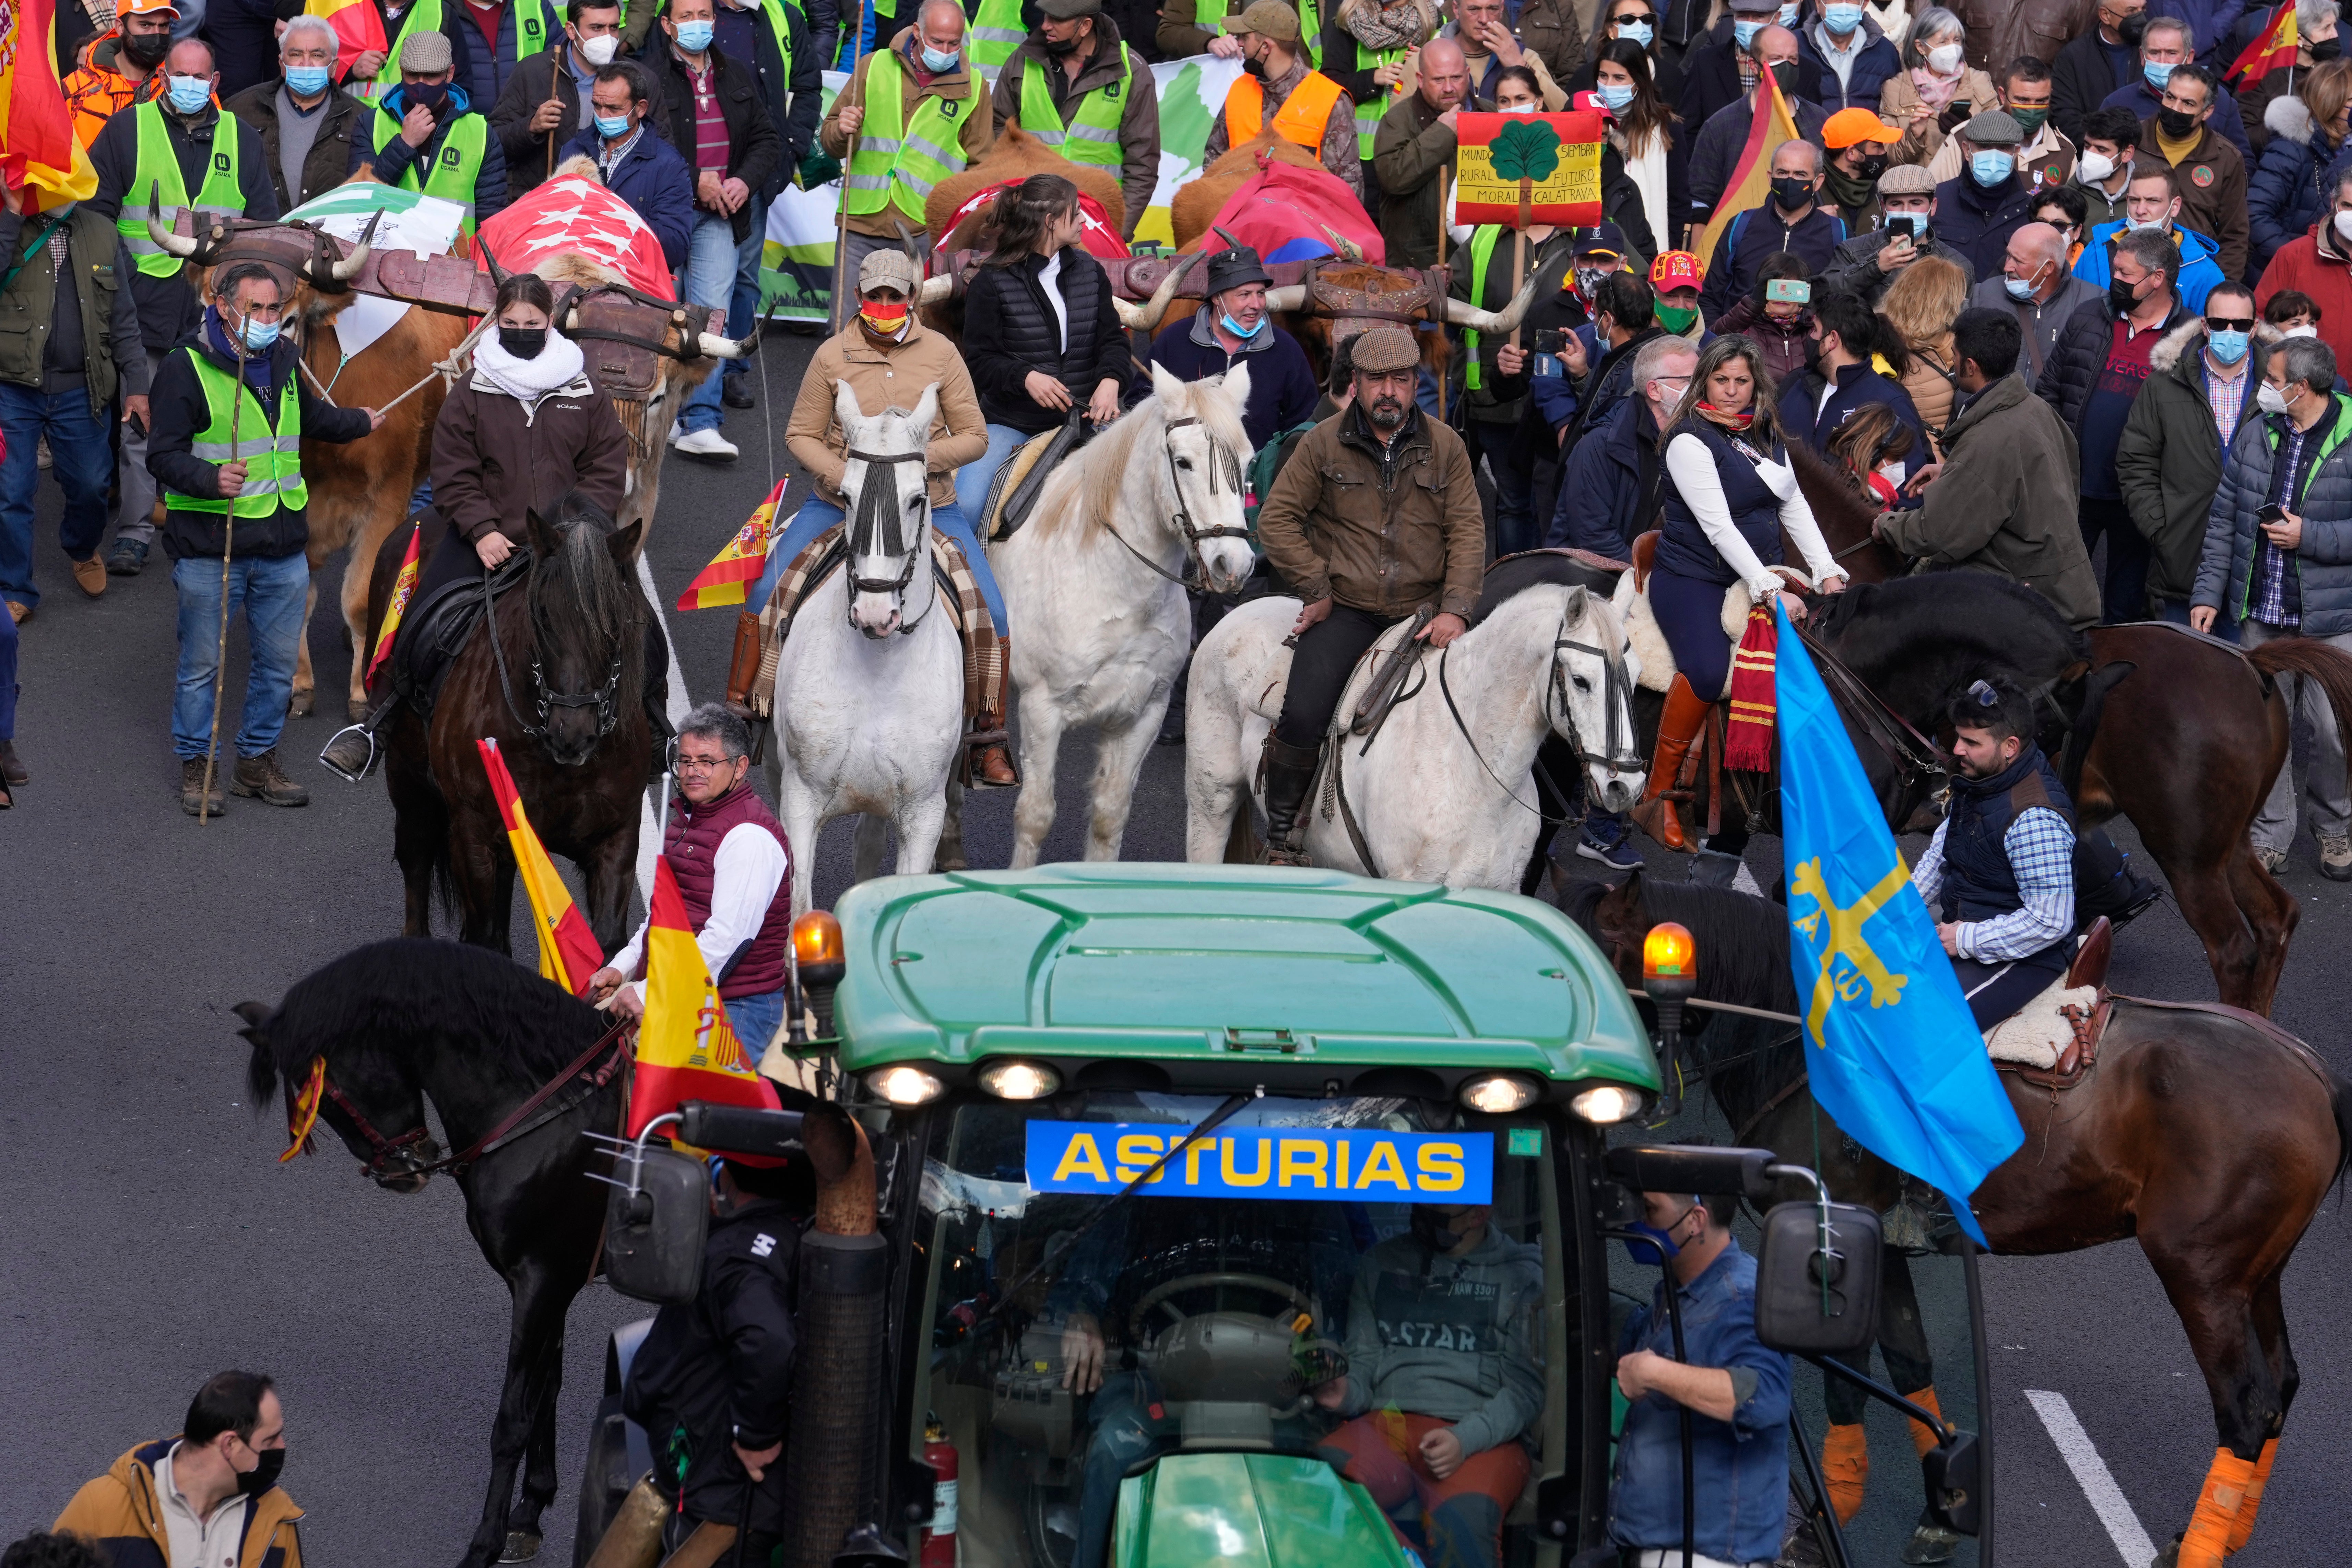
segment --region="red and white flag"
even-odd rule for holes
[[[479,226],[478,235],[504,271],[536,272],[543,260],[562,251],[575,251],[614,270],[632,287],[665,300],[677,298],[658,237],[626,202],[594,179],[575,174],[546,181]]]

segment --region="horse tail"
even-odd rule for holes
[[[2287,672],[2315,680],[2326,695],[2339,734],[2352,736],[2352,656],[2319,639],[2298,637],[2268,641],[2247,652],[2253,668],[2270,677]]]

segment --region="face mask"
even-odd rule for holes
[[[1696,307],[1679,307],[1658,303],[1654,308],[1658,321],[1669,333],[1679,335],[1685,333],[1697,319],[1698,311]]]
[[[2251,337],[2248,332],[2232,330],[2208,331],[2209,347],[2214,359],[2226,365],[2234,365],[2243,359],[2250,348]]]
[[[617,51],[618,37],[610,34],[580,39],[577,47],[583,58],[591,65],[601,68],[611,63]]]
[[[2284,416],[2289,414],[2289,405],[2286,398],[2277,386],[2265,381],[2257,389],[2258,407],[2266,414]]]
[[[121,41],[121,54],[143,69],[151,69],[162,62],[169,48],[170,34],[167,30],[158,34],[124,35]]]
[[[1812,194],[1811,181],[1807,176],[1778,176],[1771,181],[1771,189],[1775,202],[1785,211],[1794,211],[1811,201]]]
[[[2143,300],[2136,291],[2138,286],[2116,279],[2111,280],[2108,289],[2108,304],[2113,314],[2118,318],[2129,315]]]
[[[1737,46],[1742,50],[1749,49],[1755,37],[1762,28],[1765,24],[1759,20],[1736,20],[1734,24],[1734,36]]]
[[[633,125],[629,116],[609,117],[599,114],[594,117],[596,128],[600,135],[609,140],[617,140],[628,135]]]
[[[2152,90],[2159,94],[2164,90],[2174,69],[2173,62],[2145,62],[2143,66],[2144,79]]]
[[[676,41],[681,49],[689,54],[699,53],[709,49],[714,32],[714,24],[709,20],[698,20],[677,24]]]
[[[1531,115],[1537,112],[1538,106],[1533,104],[1518,104],[1517,105],[1498,106],[1496,112],[1507,114],[1524,115]]]
[[[1776,15],[1776,22],[1783,27],[1793,27],[1796,23],[1800,6],[1792,0],[1791,3],[1781,5]]]
[[[2147,17],[2144,11],[2125,17],[2117,26],[2116,29],[2120,38],[2126,44],[2136,48],[2140,45],[2147,26]]]
[[[275,321],[264,322],[248,318],[244,321],[242,336],[248,352],[257,353],[267,350],[274,343],[279,334],[280,325]]]
[[[1252,339],[1265,324],[1262,317],[1257,326],[1245,328],[1235,321],[1232,314],[1221,312],[1220,324],[1224,331],[1235,337],[1244,340]]]
[[[176,112],[185,116],[199,113],[211,99],[211,84],[207,78],[175,76],[169,78],[168,97],[170,107]]]
[[[1970,176],[1981,186],[1989,189],[2002,184],[2010,178],[2015,164],[2014,154],[1996,150],[1979,150],[1970,156]]]
[[[1927,68],[1938,76],[1950,77],[1958,74],[1961,68],[1964,54],[1961,45],[1948,44],[1930,48],[1926,57]]]
[[[1929,237],[1931,225],[1927,215],[1916,213],[1888,214],[1885,218],[1885,226],[1892,233],[1907,233],[1916,245],[1924,245]]]
[[[236,1472],[236,1491],[240,1496],[257,1497],[275,1487],[283,1469],[286,1453],[282,1447],[268,1450],[257,1450],[258,1463],[253,1470]]]
[[[329,68],[321,66],[288,67],[284,73],[286,85],[289,91],[300,97],[314,96],[325,90],[330,79]]]
[[[1610,274],[1600,268],[1586,267],[1573,268],[1572,273],[1577,292],[1586,300],[1592,300],[1601,281]]]
[[[1889,160],[1885,155],[1864,155],[1856,171],[1857,177],[1866,183],[1873,184],[1885,174],[1889,165]]]
[[[1629,106],[1634,96],[1635,89],[1630,84],[1601,84],[1596,89],[1603,104],[1613,113],[1621,113]]]
[[[920,50],[922,62],[926,68],[934,74],[943,74],[955,70],[961,56],[960,50],[941,51],[935,50],[927,46]]]
[[[1637,1264],[1659,1266],[1679,1254],[1680,1247],[1672,1239],[1667,1230],[1643,1222],[1633,1223],[1624,1227],[1647,1239],[1642,1240],[1625,1240],[1622,1243],[1632,1260]]]
[[[535,359],[542,353],[547,343],[548,328],[522,328],[501,326],[498,330],[499,346],[516,359],[528,360]]]
[[[861,326],[870,334],[887,341],[895,341],[902,335],[910,318],[910,309],[905,302],[888,303],[877,300],[862,301],[859,316]]]
[[[1771,73],[1784,98],[1794,97],[1798,79],[1797,66],[1793,61],[1782,61],[1775,64],[1771,68]]]
[[[2199,122],[2196,116],[2188,112],[2165,108],[2158,110],[2158,118],[2160,130],[2166,137],[2175,142],[2184,141],[2194,133]]]
[[[2317,333],[2315,326],[2305,324],[2283,328],[2281,334],[2282,339],[2305,338],[2316,338]]]
[[[1646,22],[1618,24],[1615,36],[1619,38],[1633,41],[1646,48],[1653,42],[1654,31],[1651,25]]]
[[[2026,278],[2003,277],[2003,288],[2010,297],[2020,301],[2031,300],[2039,287],[2040,268],[2036,273]]]
[[[1074,36],[1064,39],[1044,38],[1044,48],[1048,55],[1056,58],[1066,58],[1075,53],[1079,46],[1079,39]]]
[[[2326,39],[2309,43],[2305,46],[2315,64],[2321,63],[2338,58],[2341,54],[2342,43],[2340,37],[2333,37]]]
[[[1843,37],[1852,34],[1858,26],[1863,16],[1862,6],[1857,4],[1831,4],[1823,8],[1822,19],[1827,31],[1833,36]]]
[[[2077,176],[2084,184],[2098,184],[2105,181],[2116,173],[2116,162],[2104,154],[2086,151],[2082,153],[2077,163]]]
[[[1469,1219],[1467,1215],[1448,1216],[1417,1205],[1412,1211],[1409,1223],[1412,1236],[1433,1252],[1450,1254],[1461,1246],[1467,1231],[1457,1231],[1454,1227]]]
[[[2168,229],[2170,221],[2168,216],[2143,221],[2126,216],[2125,220],[2128,230],[2136,232],[2162,232]]]
[[[448,83],[431,83],[408,86],[404,89],[404,100],[411,106],[422,106],[438,121],[446,106],[450,89]]]
[[[2035,136],[2047,120],[2051,110],[2046,106],[2030,109],[2011,107],[2007,111],[2017,123],[2029,140]]]

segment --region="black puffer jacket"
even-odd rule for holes
[[[2080,433],[2080,419],[2108,358],[2116,318],[2105,298],[2084,301],[2062,327],[2033,391],[2053,408],[2069,429]],[[2161,328],[2167,335],[2179,326],[2187,313],[2175,294],[2171,311]]]
[[[1105,378],[1125,385],[1131,375],[1129,343],[1117,316],[1108,276],[1097,261],[1081,248],[1073,246],[1061,251],[1058,283],[1067,313],[1066,344],[1041,279],[1046,258],[1033,254],[1005,267],[982,266],[967,290],[962,349],[986,421],[1034,434],[1061,426],[1066,416],[1041,406],[1030,397],[1024,382],[1031,371],[1042,371],[1062,380],[1076,405],[1083,407]]]

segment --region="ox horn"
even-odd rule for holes
[[[151,181],[151,198],[147,224],[150,239],[166,253],[184,259],[195,257],[200,243],[194,236],[183,238],[173,232],[161,219],[160,181]]]
[[[952,277],[943,275],[924,279],[918,288],[916,299],[918,304],[943,304],[952,298],[954,280]],[[1124,303],[1115,300],[1115,303]]]
[[[1181,278],[1201,254],[1197,252],[1186,256],[1170,270],[1149,300],[1139,308],[1114,295],[1112,300],[1125,328],[1148,333],[1156,331],[1171,304]]]
[[[1517,329],[1530,307],[1535,293],[1535,280],[1530,279],[1510,303],[1501,312],[1492,312],[1478,309],[1468,302],[1448,297],[1445,301],[1448,323],[1488,334],[1507,334]]]
[[[1304,283],[1269,289],[1265,298],[1265,309],[1270,313],[1295,312],[1305,309],[1309,290]]]
[[[357,278],[371,255],[373,237],[383,215],[381,208],[370,218],[348,256],[330,267],[331,279],[338,283],[344,283]]]
[[[760,336],[758,321],[755,317],[751,331],[742,340],[735,340],[705,331],[698,336],[699,353],[704,356],[730,360],[747,358],[756,351]]]

